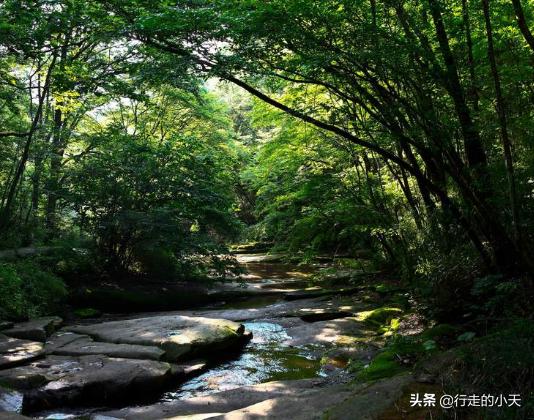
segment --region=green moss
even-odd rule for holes
[[[101,315],[101,313],[99,310],[92,308],[80,308],[75,310],[74,309],[74,313],[77,317],[82,318],[92,318],[97,317]]]
[[[383,307],[372,310],[360,312],[356,315],[356,319],[361,322],[362,322],[380,334],[391,333],[397,330],[400,322],[398,316],[402,313],[401,309],[393,307]]]
[[[390,293],[399,292],[403,290],[403,289],[397,286],[390,285],[386,284],[379,284],[374,287],[375,291],[381,294],[386,294]]]
[[[375,357],[371,363],[360,371],[357,376],[357,379],[366,382],[393,376],[406,370],[405,366],[401,366],[395,359],[397,357],[395,353],[391,351],[385,351]]]
[[[425,349],[418,339],[398,336],[391,339],[386,347],[379,353],[375,357],[368,365],[364,365],[360,362],[352,362],[349,369],[356,373],[357,380],[365,382],[372,381],[396,375],[407,370],[409,364],[403,364],[404,360],[414,361],[424,353]]]
[[[383,323],[389,322],[395,317],[402,313],[401,309],[393,307],[382,307],[373,310],[360,312],[356,315],[359,321],[382,324]]]

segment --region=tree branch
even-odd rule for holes
[[[6,131],[0,131],[0,137],[25,137],[29,135],[29,132],[24,132]]]

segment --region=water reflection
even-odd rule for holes
[[[304,348],[291,347],[284,343],[290,338],[281,325],[265,322],[250,322],[244,324],[246,329],[253,332],[253,338],[243,353],[237,359],[228,361],[181,385],[179,390],[164,394],[162,401],[168,401],[206,395],[216,392],[232,389],[242,386],[251,385],[276,380],[302,379],[322,376],[320,360]]]

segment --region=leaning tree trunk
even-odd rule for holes
[[[534,37],[532,33],[529,28],[525,18],[523,8],[520,0],[512,0],[513,5],[519,27],[522,34],[528,44],[534,53]]]

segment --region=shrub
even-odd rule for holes
[[[7,319],[19,320],[49,314],[55,311],[62,300],[66,297],[67,293],[66,287],[62,280],[53,274],[45,270],[33,261],[20,261],[20,262],[0,264],[0,317]]]
[[[505,410],[501,408],[493,409],[488,408],[483,418],[502,419],[530,419],[534,417],[534,327],[532,320],[520,319],[505,327],[483,337],[470,341],[456,351],[456,360],[450,367],[453,373],[449,386],[456,388],[462,392],[484,393],[497,395],[520,394],[522,399],[521,407],[509,408]]]
[[[22,281],[12,264],[0,264],[0,318],[12,318],[16,319],[24,317],[24,310],[25,310],[23,289],[22,288]]]

